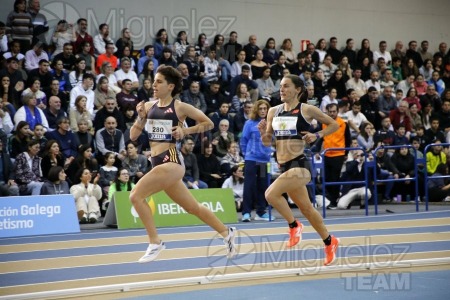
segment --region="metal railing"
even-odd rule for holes
[[[373,192],[374,214],[378,215],[378,184],[392,182],[402,182],[411,181],[414,185],[415,195],[414,199],[416,211],[419,212],[420,194],[419,196],[420,174],[418,166],[424,164],[424,180],[423,184],[425,199],[425,210],[429,211],[429,199],[428,182],[430,178],[427,172],[426,159],[426,153],[434,146],[450,147],[450,143],[443,143],[441,144],[431,144],[426,146],[424,150],[424,158],[417,158],[417,150],[411,145],[385,146],[381,146],[374,149],[371,153],[373,158],[369,160],[369,153],[360,147],[340,148],[331,148],[323,150],[320,154],[322,162],[316,163],[313,157],[315,154],[308,149],[305,149],[305,155],[310,165],[311,180],[306,186],[311,188],[312,200],[313,204],[316,204],[316,188],[318,184],[317,174],[317,169],[320,169],[322,190],[322,215],[326,219],[326,193],[325,191],[327,186],[338,185],[364,184],[365,188],[365,197],[364,201],[365,211],[365,215],[369,216],[369,203],[368,190],[373,184]],[[343,151],[362,150],[364,154],[364,161],[365,179],[360,181],[340,181],[330,182],[326,181],[325,154],[330,151]],[[407,178],[394,178],[380,179],[377,173],[377,152],[382,149],[386,150],[393,149],[399,149],[402,148],[413,149],[414,159],[414,172],[415,176]],[[450,178],[450,174],[443,176],[432,176],[436,179],[441,178]],[[271,174],[271,169],[268,164],[268,179],[270,182]],[[269,204],[269,217],[270,219],[272,207]]]

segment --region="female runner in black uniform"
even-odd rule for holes
[[[236,229],[231,227],[227,228],[212,212],[197,202],[189,192],[182,181],[185,171],[182,157],[175,148],[176,140],[180,140],[189,134],[204,132],[213,128],[213,122],[199,110],[188,104],[172,98],[182,90],[182,76],[174,67],[162,66],[157,71],[153,85],[154,97],[158,100],[145,103],[141,101],[136,107],[138,118],[131,128],[130,139],[134,141],[138,138],[145,127],[148,132],[151,150],[151,161],[153,166],[152,170],[143,176],[131,192],[130,199],[146,229],[150,243],[144,256],[139,259],[141,263],[153,261],[166,246],[159,238],[154,222],[151,210],[145,199],[149,196],[158,192],[164,190],[169,197],[186,211],[196,216],[223,236],[227,251],[227,257],[232,258],[236,252],[234,244]],[[195,126],[187,128],[181,127],[187,116],[197,122]]]
[[[328,233],[321,216],[313,207],[309,199],[306,186],[311,179],[311,174],[305,167],[304,145],[315,141],[319,138],[332,133],[339,128],[338,124],[331,118],[323,113],[316,107],[300,102],[300,97],[305,88],[301,79],[294,75],[287,75],[282,80],[280,86],[280,93],[282,104],[269,109],[267,120],[262,120],[258,125],[263,144],[269,146],[275,136],[277,158],[282,174],[270,185],[265,194],[267,201],[287,220],[290,229],[287,247],[292,247],[300,242],[303,229],[303,225],[295,219],[292,212],[282,194],[286,192],[324,241],[325,245],[325,265],[331,264],[334,260],[339,240]],[[326,129],[316,133],[307,132],[313,119],[327,125]]]

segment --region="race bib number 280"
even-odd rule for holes
[[[170,141],[172,138],[172,120],[154,120],[148,119],[146,125],[146,129],[148,133],[149,137],[150,140],[159,141]]]

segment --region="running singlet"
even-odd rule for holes
[[[275,138],[278,140],[295,139],[302,139],[302,135],[300,132],[310,130],[310,123],[307,122],[303,116],[301,107],[302,103],[299,103],[293,110],[289,111],[284,111],[284,105],[280,105],[277,109],[275,113],[274,117],[272,121],[272,127],[274,131]]]
[[[158,107],[156,103],[151,107],[147,115],[147,120],[145,128],[148,133],[149,141],[158,142],[163,142],[176,143],[175,139],[172,135],[172,126],[182,126],[182,122],[178,118],[175,111],[175,100],[173,100],[168,106],[164,107]]]

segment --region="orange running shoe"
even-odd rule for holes
[[[300,242],[302,237],[303,227],[302,223],[296,220],[297,226],[298,227],[293,228],[289,228],[289,239],[286,244],[287,247],[292,247],[296,245]]]
[[[334,261],[336,258],[336,253],[340,240],[336,238],[332,235],[331,238],[331,243],[329,246],[325,245],[325,259],[324,264],[325,266],[329,265],[334,262]]]

